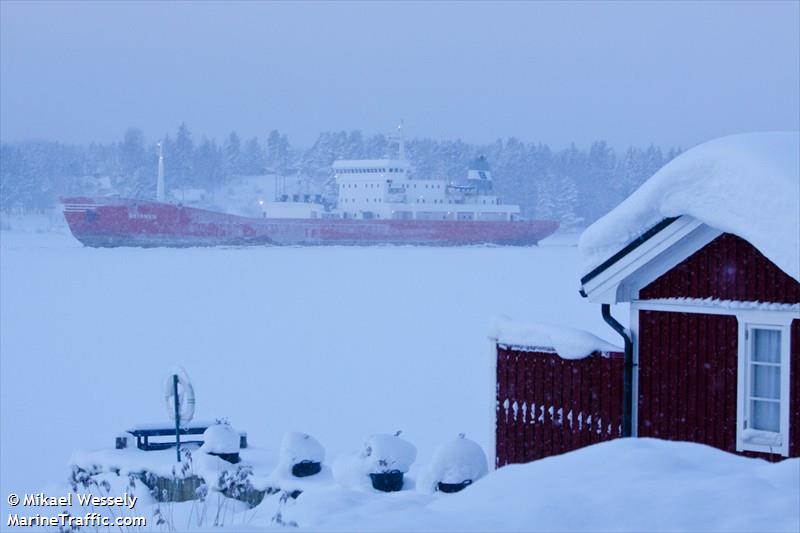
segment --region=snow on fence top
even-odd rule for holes
[[[616,208],[586,229],[578,242],[587,272],[666,217],[689,215],[716,229],[739,236],[752,244],[782,270],[795,279],[800,280],[800,144],[799,132],[773,132],[734,135],[713,140],[694,147],[668,163]]]
[[[597,351],[606,356],[609,352],[623,352],[622,348],[613,345],[588,332],[570,327],[535,324],[518,324],[504,317],[495,319],[490,329],[490,338],[497,339],[497,343],[517,347],[523,347],[547,352],[553,351],[563,359],[582,359]]]

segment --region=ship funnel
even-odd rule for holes
[[[476,186],[478,190],[490,190],[492,187],[492,177],[488,163],[483,155],[470,162],[467,175],[468,181],[470,184]]]
[[[156,198],[158,202],[165,202],[165,190],[164,171],[164,167],[163,146],[161,142],[157,143],[158,151],[158,166],[157,183]]]

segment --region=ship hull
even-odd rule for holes
[[[187,247],[265,245],[366,245],[387,244],[452,246],[482,244],[513,245],[533,245],[559,228],[557,222],[546,220],[517,221],[393,220],[365,220],[328,218],[308,219],[278,219],[245,217],[185,206],[156,202],[115,199],[69,198],[63,200],[65,218],[73,235],[84,245],[94,247]]]

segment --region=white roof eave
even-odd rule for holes
[[[638,297],[638,290],[665,273],[690,255],[722,233],[718,230],[707,226],[695,218],[688,216],[681,216],[653,236],[581,285],[581,291],[589,301],[594,303],[613,304],[630,301]]]

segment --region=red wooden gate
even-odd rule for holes
[[[574,360],[562,359],[553,351],[498,344],[496,374],[496,467],[514,463],[523,463],[620,437],[622,432],[623,378],[624,355],[620,352],[602,353],[597,352],[583,359]]]

